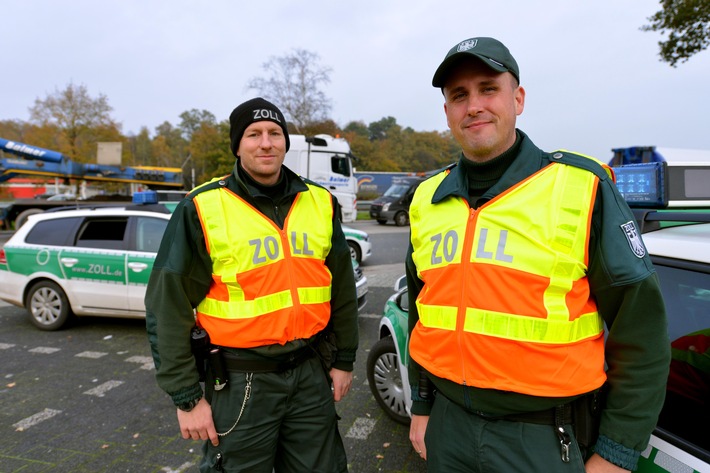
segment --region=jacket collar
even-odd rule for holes
[[[309,190],[303,179],[298,175],[285,166],[281,165],[281,170],[283,177],[286,181],[285,190],[282,197],[293,196],[300,192],[304,192]],[[241,173],[245,171],[239,167],[239,160],[236,161],[232,174],[227,178],[232,181],[241,191],[252,198],[261,197],[268,197],[256,187],[249,184],[246,180],[241,177]]]
[[[549,155],[537,147],[524,132],[518,129],[517,132],[521,135],[522,139],[517,157],[503,174],[497,183],[492,186],[481,198],[489,200],[546,166],[550,162]],[[442,181],[437,188],[432,198],[432,203],[438,203],[451,196],[462,197],[466,202],[469,198],[468,187],[468,181],[462,166],[456,164],[449,168],[450,172]],[[466,159],[462,153],[460,159]]]

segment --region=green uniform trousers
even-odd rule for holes
[[[581,473],[585,471],[584,462],[570,425],[564,426],[572,441],[569,450],[569,462],[563,462],[561,458],[561,445],[554,426],[499,420],[488,420],[465,409],[452,402],[443,395],[437,395],[435,399],[425,435],[425,442],[427,450],[427,473],[490,473],[494,472],[549,473]]]
[[[306,472],[347,473],[347,462],[344,447],[338,429],[333,396],[329,381],[317,357],[312,357],[295,368],[279,373],[253,373],[250,397],[245,403],[246,372],[230,372],[228,386],[221,391],[214,391],[208,378],[206,396],[211,405],[217,433],[228,433],[219,437],[219,444],[216,448],[208,440],[203,446],[203,458],[200,468],[200,472],[299,473]],[[235,425],[244,404],[244,408],[239,423]]]

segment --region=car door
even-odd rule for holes
[[[167,218],[148,216],[136,216],[131,219],[129,246],[130,250],[127,254],[127,287],[128,309],[134,313],[145,313],[144,299],[147,285],[155,258],[168,222]]]
[[[710,471],[710,436],[707,429],[710,424],[710,264],[659,257],[652,257],[661,285],[667,311],[669,338],[671,344],[672,358],[665,402],[657,427],[647,449],[641,456],[638,471],[643,472],[679,471],[696,472]]]
[[[92,216],[84,219],[77,233],[73,246],[66,247],[59,253],[59,261],[66,277],[67,293],[72,301],[72,307],[77,313],[114,314],[120,315],[127,310],[126,292],[126,272],[125,261],[128,218],[123,216]]]

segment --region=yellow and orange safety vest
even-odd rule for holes
[[[209,333],[212,343],[223,346],[245,348],[285,343],[298,339],[307,339],[324,329],[330,318],[331,273],[324,263],[331,247],[333,209],[331,197],[327,190],[308,184],[309,191],[298,194],[286,218],[282,229],[239,196],[225,188],[221,188],[198,193],[194,199],[213,266],[213,275],[209,292],[197,308],[197,322]]]
[[[413,359],[432,374],[463,385],[509,391],[538,396],[570,396],[588,392],[601,386],[606,378],[604,368],[603,324],[586,277],[591,216],[598,182],[596,174],[575,166],[553,163],[476,209],[472,209],[463,198],[452,196],[433,205],[432,196],[447,173],[443,172],[421,184],[415,195],[410,209],[412,256],[424,286],[417,298],[419,320],[411,335],[410,352]]]

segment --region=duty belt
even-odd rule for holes
[[[555,426],[560,423],[565,424],[569,424],[573,422],[573,402],[540,411],[528,412],[499,416],[480,416],[487,420],[505,420],[510,421]]]
[[[273,372],[283,372],[295,368],[307,360],[316,355],[314,349],[309,346],[307,346],[289,354],[286,359],[281,360],[261,359],[246,359],[232,352],[224,351],[223,358],[225,367],[228,371],[260,373]]]

